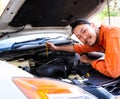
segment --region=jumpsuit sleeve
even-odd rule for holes
[[[76,53],[80,54],[83,53],[91,52],[98,51],[103,51],[103,48],[102,48],[98,45],[93,46],[95,47],[91,47],[87,45],[81,44],[76,44],[78,43],[74,44],[74,46],[73,46]]]
[[[120,76],[120,28],[119,30],[115,29],[111,29],[108,33],[107,31],[106,38],[106,44],[105,55],[105,59],[103,60],[99,60],[93,61],[92,66],[92,67],[100,72],[105,75],[112,78],[116,78]]]

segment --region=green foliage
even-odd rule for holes
[[[105,19],[103,18],[110,16],[108,15],[115,17],[113,16],[118,16],[118,12],[116,11],[114,11],[110,8],[108,13],[108,7],[107,7],[103,9],[103,11],[98,14],[98,15],[100,19]]]
[[[104,18],[109,16],[109,15],[113,17],[118,16],[119,16],[120,11],[120,7],[116,5],[119,3],[120,3],[120,2],[119,0],[118,0],[119,2],[116,2],[116,0],[113,0],[109,5],[109,10],[107,5],[97,16],[100,20],[103,20]]]

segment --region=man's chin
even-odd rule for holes
[[[92,43],[85,44],[91,47],[95,46],[96,44],[96,42],[94,43],[90,44]]]
[[[94,44],[89,44],[90,47],[92,47],[96,45],[96,43],[92,43]]]

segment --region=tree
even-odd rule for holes
[[[120,16],[120,0],[112,0],[109,2],[109,6],[107,5],[98,15],[98,17],[102,20],[106,17],[110,16],[115,17],[116,16]]]

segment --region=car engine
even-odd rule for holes
[[[30,73],[37,77],[49,77],[51,78],[60,80],[64,82],[70,83],[83,88],[85,90],[93,94],[99,98],[101,99],[106,98],[104,99],[109,99],[112,97],[120,95],[120,78],[114,79],[106,77],[95,70],[88,64],[81,63],[79,60],[80,60],[80,55],[76,54],[77,53],[72,53],[60,51],[54,51],[48,50],[48,52],[46,52],[46,48],[45,44],[43,44],[39,46],[34,46],[30,47],[20,48],[8,51],[0,52],[0,59],[8,62],[13,65]],[[57,45],[68,45],[73,44],[73,41],[69,40],[65,40],[65,41],[54,43]]]

